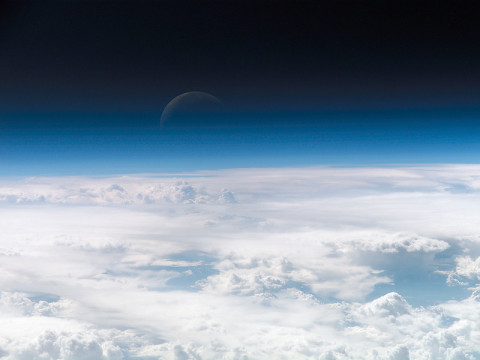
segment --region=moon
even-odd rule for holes
[[[208,93],[200,91],[190,91],[177,96],[170,101],[165,107],[161,115],[160,124],[162,128],[165,127],[190,126],[204,122],[206,118],[219,113],[222,107],[222,102],[216,97]]]

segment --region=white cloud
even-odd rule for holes
[[[468,256],[462,256],[455,259],[457,264],[456,269],[456,274],[469,278],[473,278],[480,279],[480,257],[478,257],[474,260]]]
[[[394,348],[390,356],[390,360],[410,360],[409,351],[407,347],[405,346],[401,346],[401,345]]]
[[[44,203],[57,204],[100,205],[122,205],[168,203],[180,204],[213,203],[236,203],[234,194],[226,189],[220,189],[212,193],[208,192],[202,187],[194,186],[184,180],[174,179],[164,179],[160,182],[152,178],[124,177],[96,179],[71,177],[73,178],[35,178],[23,180],[21,187],[14,183],[8,183],[0,187],[0,203],[11,204],[40,204]]]
[[[369,303],[362,307],[361,312],[365,314],[365,316],[370,316],[389,317],[396,318],[402,315],[411,314],[411,307],[402,296],[395,292],[391,292]]]
[[[97,178],[76,177],[40,178],[0,181],[0,314],[0,354],[7,359],[259,359],[365,359],[390,360],[419,359],[474,359],[480,356],[478,289],[464,299],[448,295],[453,288],[466,291],[479,278],[480,240],[480,166],[427,166],[419,168],[369,168],[237,169],[173,176],[140,175]],[[442,275],[444,281],[431,282]],[[447,287],[447,279],[456,288]]]

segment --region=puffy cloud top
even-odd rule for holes
[[[476,284],[480,276],[479,166],[428,166],[395,168],[236,169],[181,175],[138,175],[107,177],[67,177],[0,180],[0,357],[7,359],[110,359],[339,359],[346,360],[480,359],[478,288]]]

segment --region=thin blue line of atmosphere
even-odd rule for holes
[[[48,115],[42,114],[4,115],[0,135],[0,175],[15,175],[20,176],[182,172],[200,170],[244,167],[292,167],[321,165],[338,166],[359,166],[438,163],[480,163],[480,123],[478,113],[451,110],[425,113],[413,112],[318,114],[237,114],[222,122],[208,123],[199,118],[197,124],[167,128],[160,128],[157,116],[137,114],[83,115],[73,114]]]

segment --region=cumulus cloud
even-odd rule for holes
[[[363,306],[360,311],[365,315],[368,316],[391,317],[396,319],[399,316],[411,313],[411,307],[402,296],[395,292],[391,292]]]
[[[0,345],[0,356],[7,359],[363,359],[392,360],[419,359],[475,359],[480,357],[479,299],[480,225],[480,166],[429,166],[396,168],[237,169],[201,172],[185,175],[138,175],[97,178],[75,177],[0,179]]]
[[[188,181],[176,179],[164,179],[160,182],[149,178],[121,177],[119,178],[97,179],[77,178],[53,179],[43,178],[39,179],[35,178],[25,179],[21,187],[15,186],[0,186],[0,203],[13,204],[40,204],[44,203],[57,204],[100,205],[122,205],[166,203],[183,204],[210,203],[232,203],[236,202],[234,194],[225,188],[214,192],[207,192],[204,188],[191,185]]]
[[[477,257],[475,260],[468,256],[461,256],[456,259],[457,265],[455,271],[457,275],[462,276],[469,278],[474,278],[479,279],[480,275],[480,257]]]

